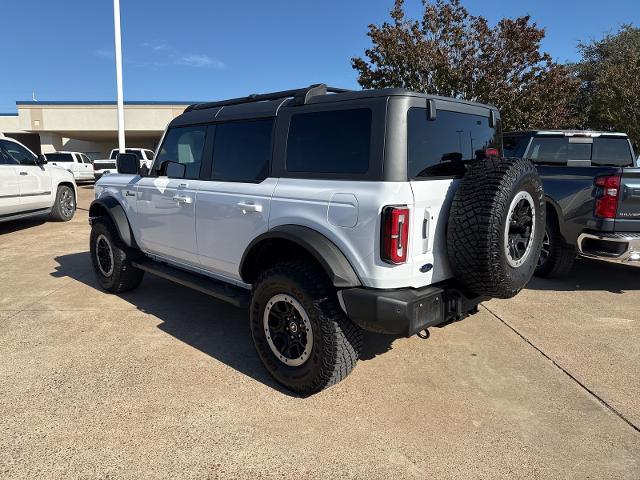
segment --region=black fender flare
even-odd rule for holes
[[[109,216],[116,228],[119,236],[122,241],[126,246],[134,248],[139,248],[134,237],[127,217],[123,207],[113,196],[106,196],[97,199],[92,202],[89,209],[89,221],[92,226],[95,219],[103,215],[100,212],[104,211]]]
[[[253,256],[259,249],[260,244],[268,240],[279,239],[286,240],[296,244],[311,254],[324,269],[333,285],[337,288],[343,288],[360,287],[361,283],[354,269],[345,256],[333,242],[322,234],[310,228],[298,225],[282,225],[273,228],[257,237],[247,246],[240,262],[239,271],[244,282],[251,283],[248,279],[251,268],[250,264],[254,260]]]

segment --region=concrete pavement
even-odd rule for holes
[[[294,397],[280,388],[266,375],[251,345],[246,312],[149,275],[138,290],[114,297],[99,290],[89,262],[87,211],[93,189],[83,186],[75,220],[66,224],[32,221],[0,225],[0,478],[512,478],[640,479],[640,411],[637,373],[640,369],[640,303],[638,270],[582,261],[569,279],[555,282],[535,280],[525,292],[510,301],[490,301],[471,319],[432,330],[430,339],[393,339],[368,334],[363,358],[351,376],[338,385],[309,398]]]

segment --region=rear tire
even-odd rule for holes
[[[535,277],[546,278],[556,278],[566,275],[571,269],[574,263],[576,256],[576,249],[566,244],[562,236],[556,221],[551,217],[547,217],[546,228],[542,251],[535,272]]]
[[[136,288],[141,282],[145,272],[132,266],[133,261],[141,256],[138,250],[127,247],[120,239],[113,223],[109,217],[101,217],[93,223],[90,238],[90,252],[95,274],[102,288],[110,293],[122,293]]]
[[[447,246],[450,263],[457,281],[469,292],[481,297],[510,298],[516,295],[531,279],[540,254],[544,230],[546,214],[542,184],[534,164],[524,159],[492,158],[474,161],[469,167],[455,194],[450,213],[447,236]]]
[[[281,262],[265,270],[254,283],[250,315],[250,326],[255,347],[264,366],[273,378],[288,389],[303,395],[315,393],[344,379],[355,367],[360,353],[363,337],[362,330],[349,320],[339,305],[335,290],[323,272],[314,266],[305,262]]]
[[[76,204],[75,193],[71,187],[64,185],[59,185],[57,189],[56,196],[50,215],[50,218],[55,221],[60,221],[64,222],[69,221],[73,218],[76,208]]]

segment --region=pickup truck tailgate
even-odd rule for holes
[[[620,197],[617,216],[615,223],[615,229],[619,232],[640,232],[640,168],[625,168],[622,173]]]

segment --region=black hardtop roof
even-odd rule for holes
[[[263,94],[254,94],[244,97],[191,105],[185,109],[184,113],[176,118],[171,122],[172,126],[206,122],[213,120],[228,120],[244,118],[255,118],[276,116],[281,107],[291,107],[314,104],[396,96],[413,97],[438,100],[444,102],[451,102],[482,107],[493,110],[497,110],[494,106],[469,101],[421,93],[403,88],[393,88],[362,90],[350,90],[332,87],[328,87],[324,84],[315,84],[308,87]]]

